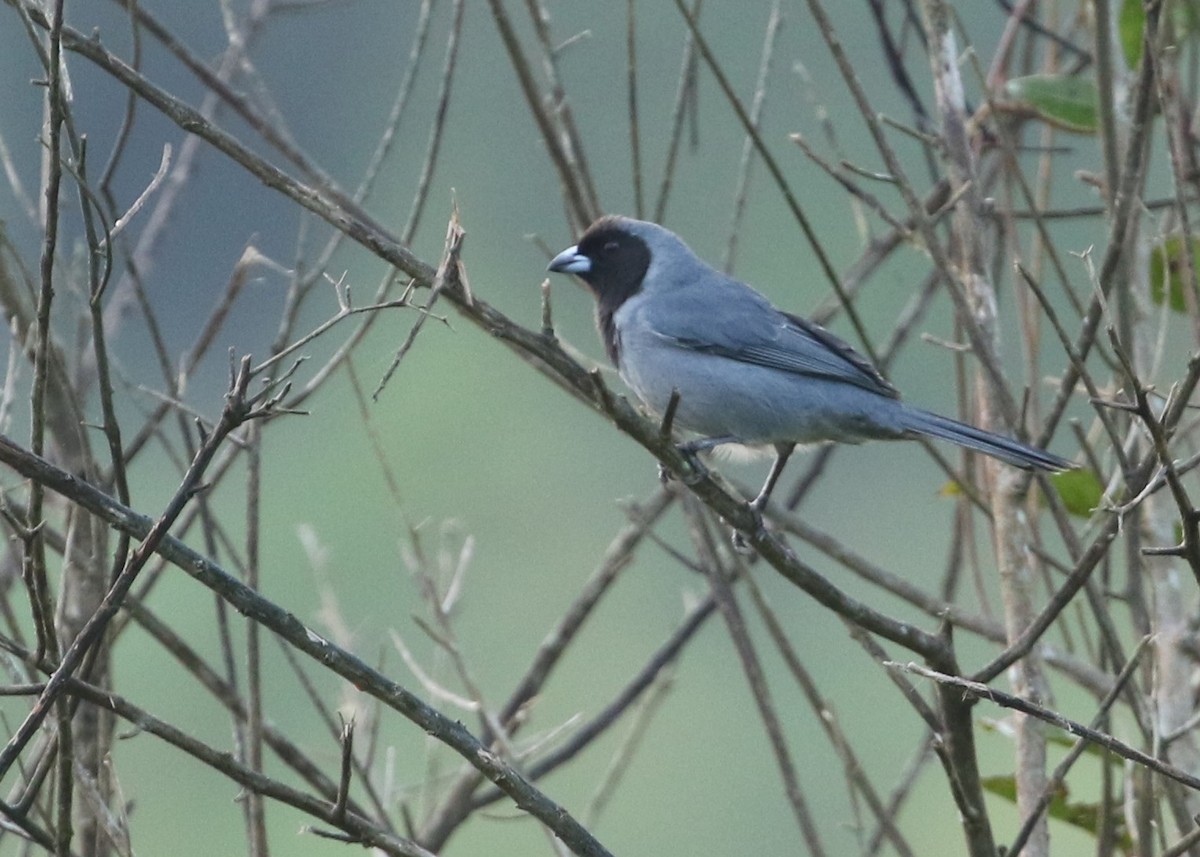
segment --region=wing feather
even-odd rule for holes
[[[711,286],[695,285],[680,290],[667,301],[658,302],[650,320],[655,333],[678,347],[745,363],[810,377],[847,383],[889,398],[899,398],[898,392],[867,359],[846,342],[814,322],[776,309],[760,294],[733,279],[722,279]],[[721,319],[696,312],[698,306],[722,306]],[[699,291],[712,292],[703,296]]]

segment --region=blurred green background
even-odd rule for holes
[[[447,308],[449,325],[429,324],[370,414],[404,497],[398,510],[389,493],[344,375],[307,404],[311,414],[274,423],[265,434],[263,592],[324,634],[331,591],[353,650],[415,688],[388,635],[394,629],[427,662],[434,649],[409,616],[422,605],[402,555],[413,523],[430,551],[469,535],[475,544],[456,629],[489,700],[501,701],[625,520],[623,503],[645,497],[657,486],[654,460]],[[723,626],[714,618],[682,658],[665,701],[595,832],[615,854],[765,854],[798,851],[799,837],[746,684]],[[453,203],[467,232],[464,259],[474,292],[528,326],[537,326],[546,258],[531,235],[556,250],[571,242],[554,175],[485,3],[468,2],[445,140],[414,251],[435,263]],[[274,16],[251,50],[254,67],[299,145],[345,188],[354,188],[376,142],[407,61],[418,5],[411,2],[344,2]],[[146,285],[175,353],[186,349],[248,242],[286,268],[324,242],[327,231],[216,152],[205,151],[158,252]],[[802,514],[870,558],[927,586],[941,579],[954,503],[938,495],[945,478],[915,445],[875,445],[839,452]],[[793,131],[819,142],[827,110],[845,157],[875,169],[879,160],[803,4],[786,3],[763,115],[763,134],[807,209],[837,270],[849,267],[864,243],[843,192],[787,141]],[[647,544],[537,703],[525,738],[595,714],[669,633],[706,584]],[[912,758],[922,725],[835,619],[763,568],[756,575],[885,794]],[[242,813],[231,784],[146,736],[127,735],[114,760],[131,809],[134,848],[141,854],[208,855],[243,851]],[[626,103],[625,4],[555,0],[548,4],[556,41],[587,32],[561,55],[560,66],[605,210],[633,211]],[[706,69],[700,69],[697,145],[685,148],[665,222],[711,262],[719,263],[729,232],[743,132]],[[829,297],[812,252],[759,163],[754,170],[735,271],[789,310],[806,313]],[[829,854],[858,852],[864,815],[849,802],[838,761],[778,659],[763,646],[778,708]],[[639,102],[646,185],[654,192],[661,173],[686,28],[672,2],[638,3]],[[116,689],[156,714],[218,744],[228,745],[229,721],[154,644],[133,628],[115,652]],[[424,154],[451,16],[450,2],[439,0],[414,98],[368,210],[397,230],[403,222]],[[0,130],[27,189],[38,187],[41,75],[17,16],[8,8],[0,21]],[[187,391],[187,404],[210,416],[220,411],[229,349],[262,355],[274,336],[287,278],[261,269]],[[742,98],[752,96],[769,4],[709,0],[701,22]],[[338,753],[273,644],[267,644],[267,716],[336,772]],[[878,111],[910,121],[885,68],[865,2],[829,3],[839,33]],[[929,766],[901,820],[918,854],[961,854],[961,832],[937,765]],[[124,92],[83,60],[68,55],[78,124],[94,153],[107,153],[123,115]],[[536,825],[500,803],[450,841],[447,855],[545,853],[548,847]],[[950,353],[917,341],[894,364],[890,376],[911,401],[950,413],[955,406]],[[194,645],[216,657],[213,597],[172,569],[151,602]],[[909,248],[873,279],[858,306],[881,340],[928,268],[921,253]],[[116,186],[126,203],[141,191],[179,131],[143,103]],[[143,2],[203,59],[216,57],[225,45],[218,3]],[[427,777],[425,737],[397,715],[385,714],[380,739],[392,748],[396,787],[420,810],[419,784]],[[544,787],[572,811],[581,811],[628,727],[623,723]],[[561,277],[553,283],[554,318],[561,337],[601,362],[587,296]],[[395,311],[379,322],[355,363],[364,386],[372,390],[415,317]],[[128,27],[115,3],[68,3],[68,22],[121,54],[130,52]],[[156,390],[163,386],[143,326],[132,313],[113,345],[123,376]],[[307,820],[285,807],[267,804],[277,853],[334,855],[346,847],[296,832]],[[174,489],[176,471],[153,450],[135,471],[134,506],[152,516]],[[387,269],[359,248],[346,245],[327,268],[365,302]],[[189,103],[199,104],[204,89],[148,38],[143,73]],[[987,58],[1005,21],[999,4],[960,3],[960,14],[980,55]],[[28,263],[37,259],[38,235],[2,185],[0,217]],[[800,555],[878,607],[933,625],[800,546]],[[1010,771],[1008,740],[989,732],[980,737],[985,774]],[[1099,164],[1093,140],[1082,139],[1056,162],[1067,188],[1074,168]],[[236,475],[213,499],[237,533],[243,500]],[[1103,238],[1099,224],[1058,228],[1066,246],[1081,250]],[[951,338],[948,306],[941,300],[920,330]],[[337,330],[306,349],[313,370],[346,333]],[[327,700],[355,701],[354,692],[312,670]],[[337,311],[331,288],[306,317],[310,327]],[[726,464],[724,472],[755,484],[766,467]],[[1014,831],[1011,811],[993,802],[1001,842]],[[679,547],[687,540],[674,515],[660,532]],[[150,399],[126,392],[122,403],[133,420]],[[1087,844],[1056,828],[1059,854]],[[218,121],[247,141],[252,132],[224,112]],[[301,541],[302,528],[320,543],[318,568]],[[966,669],[989,650],[964,639]],[[444,754],[440,777],[458,767]],[[917,150],[897,134],[902,155]]]

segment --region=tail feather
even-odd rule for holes
[[[963,423],[959,421],[930,412],[904,406],[902,421],[905,429],[917,434],[948,441],[983,453],[1023,469],[1037,469],[1057,472],[1074,468],[1076,465],[1069,460],[1028,444]]]

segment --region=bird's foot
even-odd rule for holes
[[[698,454],[700,450],[696,448],[693,444],[685,443],[675,447],[686,463],[686,467],[678,476],[686,485],[691,486],[696,484],[708,475],[708,469],[700,459]],[[672,476],[666,468],[660,464],[659,469],[660,479],[665,482]]]
[[[708,469],[700,458],[700,454],[721,445],[742,443],[739,438],[732,436],[701,437],[678,444],[675,448],[685,460],[688,466],[688,470],[680,475],[684,483],[690,486],[694,485],[708,475]]]
[[[768,531],[762,509],[765,503],[760,504],[757,498],[748,505],[752,516],[752,526],[747,529],[734,529],[731,540],[733,549],[742,556],[752,556],[756,553],[750,542],[750,537],[760,538],[766,535]]]

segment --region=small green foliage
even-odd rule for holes
[[[1081,468],[1051,475],[1050,479],[1064,505],[1070,514],[1086,518],[1100,505],[1104,489],[1101,480],[1095,472]]]
[[[1050,818],[1070,825],[1097,837],[1100,832],[1101,809],[1098,803],[1073,803],[1068,800],[1069,792],[1065,785],[1060,785],[1052,797],[1047,813]],[[1009,774],[982,778],[981,783],[985,791],[1010,802],[1016,803],[1016,788],[1014,775]],[[1120,813],[1116,813],[1108,820],[1116,826],[1114,840],[1126,855],[1131,852],[1132,842]]]
[[[1015,111],[1031,112],[1047,122],[1065,130],[1081,133],[1095,133],[1098,126],[1098,97],[1096,85],[1090,78],[1075,75],[1038,74],[1010,79],[1005,86],[1005,107]]]
[[[956,481],[950,481],[943,484],[937,496],[946,497],[955,497],[962,496],[964,492],[961,485]]]
[[[1137,68],[1141,60],[1143,44],[1143,35],[1145,23],[1145,11],[1141,0],[1123,0],[1119,13],[1118,22],[1118,35],[1124,57],[1128,66],[1132,68]]]
[[[1144,0],[1123,0],[1118,15],[1118,37],[1126,64],[1132,69],[1137,68],[1141,62],[1146,19],[1145,15]],[[1173,28],[1171,39],[1176,45],[1193,37],[1200,28],[1200,3],[1195,0],[1180,0],[1169,5],[1170,23]]]
[[[1161,306],[1165,301],[1169,301],[1169,308],[1176,312],[1184,313],[1188,310],[1185,292],[1185,281],[1187,273],[1182,257],[1185,242],[1181,236],[1171,236],[1151,249],[1149,264],[1149,279],[1153,303]],[[1192,238],[1191,245],[1192,272],[1196,271],[1198,240]]]

